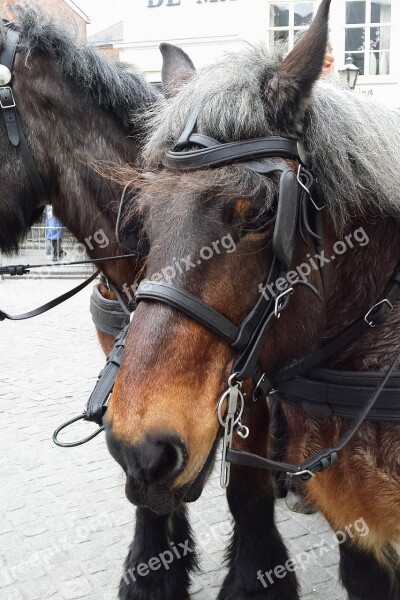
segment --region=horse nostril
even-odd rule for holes
[[[187,461],[187,449],[185,443],[174,434],[165,434],[161,435],[153,434],[147,436],[145,440],[136,448],[136,456],[140,469],[144,475],[148,483],[152,483],[170,480],[178,476],[185,468]]]

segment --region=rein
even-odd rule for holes
[[[19,315],[11,315],[5,312],[0,309],[0,322],[6,320],[17,321],[29,319],[45,313],[73,297],[85,288],[101,274],[101,270],[96,270],[94,274],[73,289],[49,302],[40,307]],[[46,267],[56,267],[71,266],[89,264],[95,264],[132,258],[137,256],[137,254],[129,254],[127,255],[115,256],[98,259],[90,259],[83,261],[77,261],[64,263],[36,265],[15,265],[0,267],[0,275],[21,276],[29,274],[32,269],[38,269]],[[114,310],[116,310],[115,304],[122,307],[126,310],[125,305],[122,299],[118,297],[118,292],[114,289],[114,293],[117,292],[118,301],[112,301],[114,306]],[[130,306],[133,310],[133,305],[131,302]],[[99,310],[101,313],[101,304]],[[93,314],[95,322],[97,322]]]

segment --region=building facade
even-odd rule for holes
[[[66,22],[73,23],[76,28],[77,34],[81,40],[86,40],[87,34],[87,25],[89,22],[89,18],[79,7],[76,3],[71,0],[40,0],[39,4],[41,8],[50,14],[56,16]],[[19,0],[0,0],[0,14],[2,18],[13,20],[14,17],[12,9],[12,5],[17,3]]]
[[[272,45],[278,40],[287,40],[291,46],[297,33],[307,28],[321,0],[285,0],[281,1],[267,0],[132,0],[126,3],[123,27],[124,41],[115,41],[114,47],[118,48],[121,60],[133,63],[145,72],[148,79],[155,82],[160,80],[161,60],[158,48],[160,41],[170,42],[183,48],[199,68],[232,49],[240,50],[245,42],[255,43],[264,41]],[[331,40],[336,61],[336,68],[343,66],[347,57],[351,57],[360,70],[357,92],[376,96],[379,100],[400,108],[400,0],[333,0],[331,14]]]

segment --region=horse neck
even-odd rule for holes
[[[105,166],[113,168],[118,165],[134,164],[138,163],[138,145],[134,138],[129,138],[120,126],[116,126],[103,111],[93,111],[92,116],[92,125],[82,132],[87,141],[82,156],[78,148],[76,156],[68,156],[61,172],[58,189],[53,202],[56,213],[63,223],[84,246],[90,258],[99,258],[129,254],[117,244],[115,232],[117,214],[122,191],[121,186],[104,174],[99,173]],[[143,265],[143,258],[101,263],[100,268],[110,281],[121,291],[125,284],[130,287],[141,272]],[[58,146],[59,156],[63,155],[62,143]],[[90,164],[85,164],[83,157],[85,153]],[[95,241],[100,238],[100,244]],[[58,168],[56,163],[53,168]],[[103,243],[104,238],[108,243]]]
[[[332,281],[332,292],[326,310],[326,320],[322,337],[327,340],[336,336],[355,320],[365,316],[369,309],[377,303],[383,296],[391,277],[399,263],[400,228],[394,220],[380,216],[365,222],[354,223],[348,227],[348,233],[335,240],[333,235],[328,243],[327,255],[331,256],[333,245],[338,239],[344,239],[362,226],[370,241],[363,247],[355,245],[347,250],[342,256],[336,256],[335,261],[328,266]],[[367,331],[328,363],[330,367],[354,370],[379,370],[385,367],[399,351],[400,335],[400,306],[396,306],[386,324]]]

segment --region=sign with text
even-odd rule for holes
[[[147,0],[147,8],[155,8],[163,6],[170,6],[168,7],[176,6],[180,6],[183,0]],[[196,4],[201,4],[222,3],[235,1],[237,0],[191,0]]]

